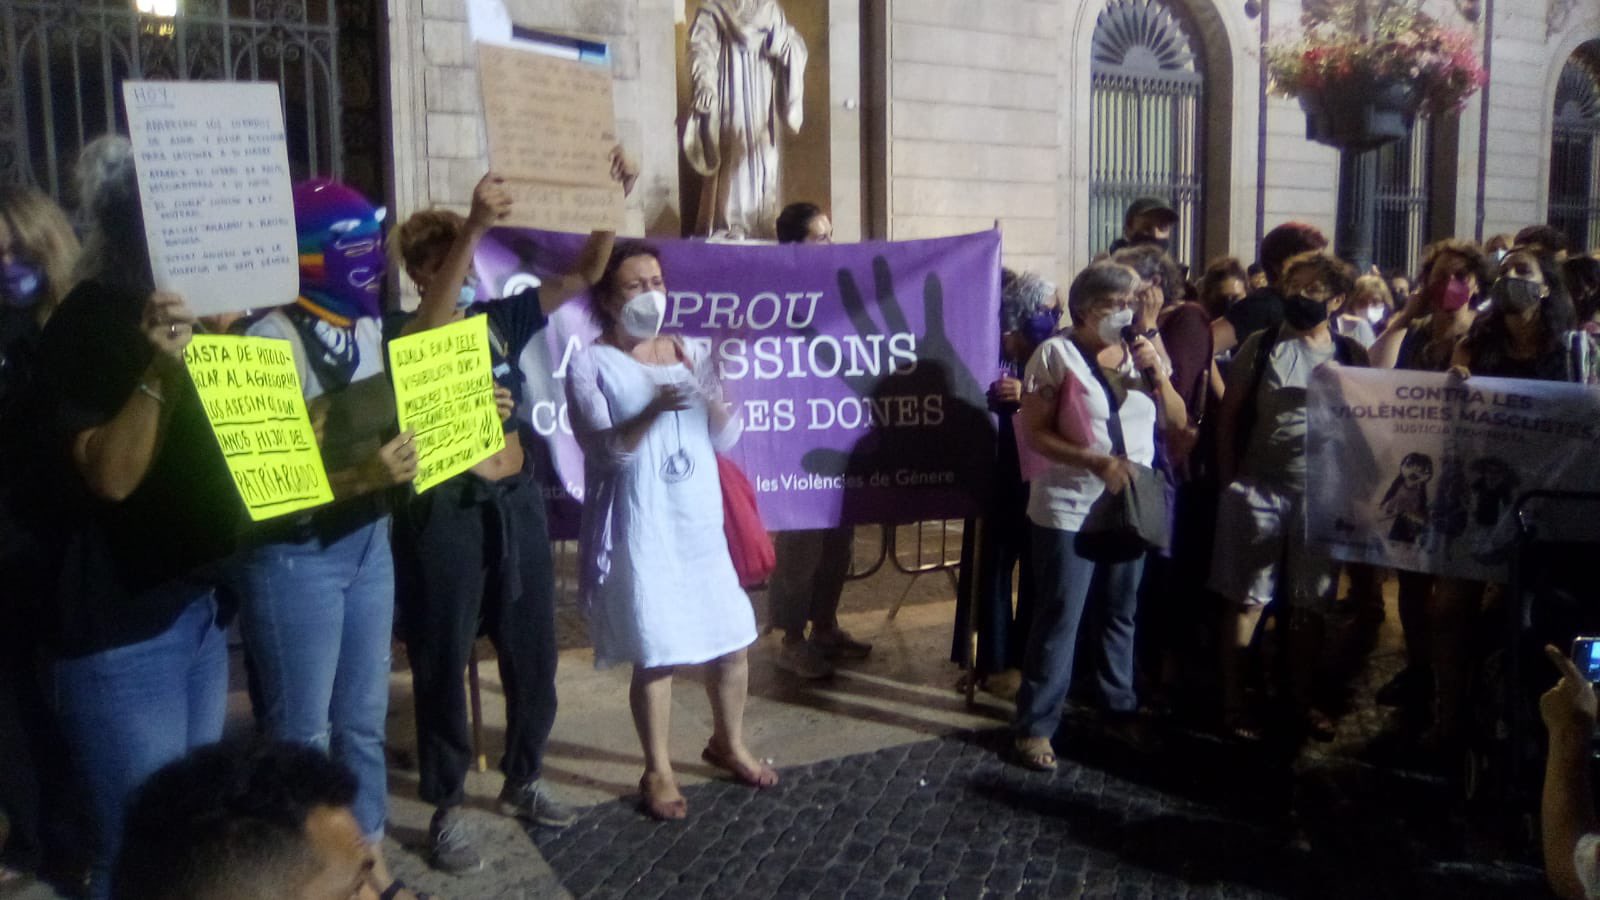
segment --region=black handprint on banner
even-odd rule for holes
[[[801,462],[806,470],[815,474],[856,476],[850,482],[865,485],[875,474],[906,472],[933,477],[948,472],[955,487],[977,499],[985,496],[992,472],[996,431],[987,411],[982,387],[958,354],[945,331],[943,285],[936,273],[929,273],[923,283],[923,334],[912,331],[896,294],[888,261],[880,256],[873,259],[876,308],[884,324],[876,323],[851,271],[842,268],[838,273],[841,302],[858,335],[865,337],[877,335],[913,335],[915,342],[915,364],[898,363],[892,359],[880,374],[852,374],[842,366],[838,377],[870,406],[874,424],[848,453],[822,448],[807,452]],[[845,522],[864,520],[853,508],[857,490],[846,491]]]

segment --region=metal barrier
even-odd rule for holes
[[[957,571],[959,567],[965,524],[962,519],[924,521],[897,526],[890,533],[891,548],[890,556],[897,570],[912,577],[885,617],[891,621],[896,617],[911,589],[922,575],[942,571],[950,578],[952,592],[958,587]]]

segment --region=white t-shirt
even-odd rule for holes
[[[1023,380],[1024,393],[1040,394],[1057,409],[1058,420],[1063,406],[1062,397],[1076,391],[1087,414],[1093,439],[1091,449],[1108,455],[1113,449],[1107,425],[1111,410],[1106,394],[1075,345],[1063,335],[1056,335],[1039,346],[1027,364]],[[1031,482],[1027,514],[1035,525],[1066,531],[1077,531],[1095,500],[1104,492],[1104,484],[1096,474],[1078,467],[1053,462]],[[1106,372],[1109,383],[1122,395],[1119,413],[1128,459],[1149,466],[1154,459],[1157,410],[1154,400],[1140,389],[1142,376],[1134,371],[1131,356],[1124,359],[1117,372]],[[1067,433],[1058,421],[1057,432]]]

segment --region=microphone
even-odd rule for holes
[[[1147,390],[1154,394],[1159,393],[1158,387],[1160,374],[1156,367],[1145,367],[1141,372]],[[1128,325],[1123,328],[1121,332],[1122,339],[1131,347],[1135,340],[1145,336],[1132,325]]]

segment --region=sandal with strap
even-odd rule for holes
[[[776,786],[779,780],[778,773],[771,767],[758,761],[758,766],[753,769],[741,765],[731,754],[720,751],[708,742],[701,755],[702,760],[711,765],[732,773],[738,781],[751,787],[762,789]]]
[[[417,900],[432,900],[433,895],[425,892],[412,890],[401,880],[396,878],[379,894],[379,900],[396,900],[401,892],[410,890]]]
[[[1018,737],[1013,743],[1013,753],[1016,762],[1028,769],[1043,772],[1055,772],[1058,766],[1058,760],[1048,737]]]
[[[641,808],[648,816],[659,821],[676,821],[685,819],[687,815],[687,800],[680,795],[674,799],[663,799],[659,793],[664,776],[647,772],[641,779],[639,786],[641,797]]]

